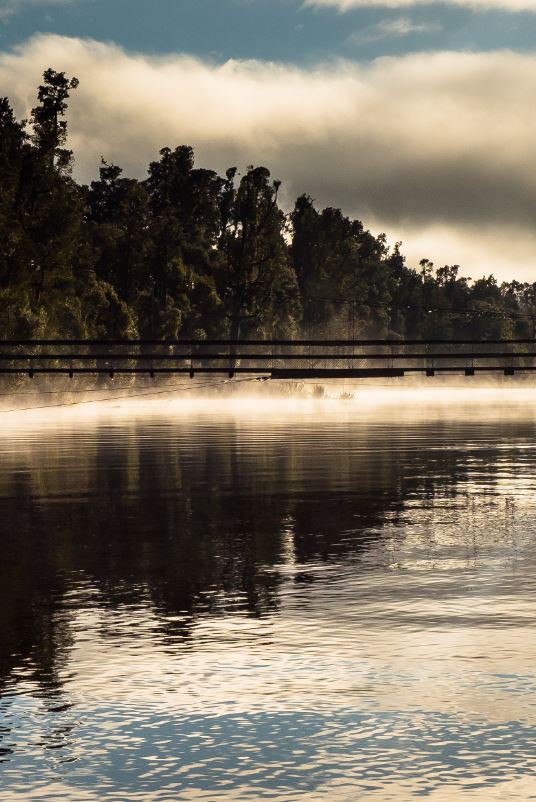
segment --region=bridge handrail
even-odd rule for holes
[[[6,347],[79,346],[160,346],[164,347],[223,346],[239,347],[244,346],[335,347],[381,346],[432,345],[509,345],[536,344],[536,338],[510,339],[402,339],[387,338],[385,339],[302,339],[298,340],[282,339],[209,339],[205,340],[193,339],[148,340],[120,339],[36,339],[18,340],[10,339],[0,340],[0,348]]]
[[[487,352],[472,351],[448,352],[399,352],[385,353],[367,352],[347,354],[319,353],[309,354],[291,353],[196,353],[191,351],[179,354],[137,353],[50,353],[4,353],[0,352],[0,362],[11,361],[19,362],[24,360],[39,361],[71,360],[76,361],[158,361],[162,362],[199,360],[208,361],[227,361],[231,358],[237,361],[285,361],[302,361],[313,360],[317,362],[332,360],[351,361],[434,360],[524,358],[536,358],[536,351],[518,352],[505,351]]]

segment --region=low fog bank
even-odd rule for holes
[[[433,377],[406,377],[386,379],[308,380],[304,381],[270,380],[264,377],[206,378],[177,377],[161,380],[121,378],[101,380],[91,385],[87,379],[59,379],[55,381],[23,378],[14,386],[0,385],[0,412],[4,417],[4,427],[17,413],[48,415],[52,413],[118,411],[122,414],[153,413],[158,414],[160,410],[193,413],[200,411],[216,415],[220,412],[246,410],[267,412],[289,409],[340,414],[341,410],[371,410],[394,406],[416,411],[425,406],[453,407],[471,405],[484,408],[522,406],[536,407],[536,378],[521,375],[513,376],[482,375],[470,376],[453,374]]]

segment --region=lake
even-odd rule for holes
[[[348,400],[232,400],[130,402],[36,413],[0,413],[0,801],[5,802],[145,802],[269,800],[276,802],[354,802],[358,800],[536,800],[536,392],[365,393]]]

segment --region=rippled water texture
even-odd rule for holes
[[[2,416],[0,436],[0,801],[132,802],[262,800],[328,802],[366,800],[521,800],[536,799],[535,525],[536,501],[536,394],[523,405],[503,393],[499,400],[441,406],[415,396],[380,407],[355,401],[341,402],[165,404]]]

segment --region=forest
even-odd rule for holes
[[[310,196],[300,195],[290,213],[282,210],[279,198],[280,185],[263,166],[250,166],[241,176],[233,166],[223,175],[195,166],[192,146],[163,147],[143,181],[125,177],[120,166],[102,161],[99,178],[86,187],[73,180],[73,153],[68,148],[67,101],[79,82],[49,68],[44,74],[30,121],[18,120],[7,97],[0,100],[0,339],[75,338],[140,338],[145,339],[279,337],[507,338],[535,336],[536,285],[514,281],[499,284],[492,275],[473,280],[460,274],[459,265],[435,266],[425,258],[415,268],[407,265],[399,242],[391,249],[384,234],[374,236],[361,221],[347,217],[337,208],[318,209]]]

